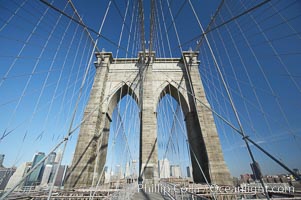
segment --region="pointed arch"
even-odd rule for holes
[[[167,82],[163,85],[163,89],[161,89],[161,91],[159,95],[158,100],[156,103],[156,110],[158,106],[158,105],[163,97],[167,94],[168,94],[174,98],[179,104],[180,105],[184,115],[185,117],[188,112],[189,112],[189,107],[186,99],[180,90],[177,88],[171,83],[166,81]]]
[[[122,98],[127,95],[131,96],[137,104],[138,105],[139,105],[138,98],[135,92],[134,91],[128,84],[124,83],[114,94],[113,93],[109,99],[108,109],[107,114],[111,117],[114,110],[117,105]]]

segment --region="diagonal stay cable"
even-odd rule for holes
[[[179,47],[183,46],[183,45],[199,38],[203,38],[204,36],[205,35],[219,28],[220,28],[229,23],[236,20],[241,17],[259,8],[267,3],[271,1],[272,0],[266,0],[264,1],[241,13],[220,24],[208,30],[203,32],[199,35],[194,37],[190,40],[180,45]]]
[[[44,0],[40,0],[40,1],[54,10],[60,13],[66,17],[70,19],[83,27],[95,34],[99,37],[103,38],[105,40],[115,46],[118,47],[118,44],[116,43],[112,40],[102,34],[98,33],[97,31],[81,22],[82,21],[79,21],[70,16],[56,7]],[[126,51],[126,48],[125,48],[121,46],[119,48],[125,51]]]
[[[202,25],[196,13],[192,3],[191,4],[191,0],[189,0],[189,3],[193,12],[195,16],[199,26],[204,34],[204,37],[207,45],[210,51],[214,64],[215,67],[219,75],[226,92],[228,98],[230,102],[230,104],[232,108],[240,130],[242,134],[242,138],[244,141],[246,145],[248,152],[253,163],[256,163],[256,161],[253,153],[249,145],[248,140],[245,139],[249,137],[245,134],[245,133],[239,116],[237,110],[236,106],[234,103],[233,98],[229,90],[228,85],[221,70],[219,63],[217,61],[215,54],[212,49],[211,44],[208,39],[207,35],[205,33]],[[260,176],[260,180],[259,178],[261,184],[264,189],[265,196],[266,196],[268,200],[269,200],[269,196],[266,188],[262,178]]]
[[[33,75],[29,76],[24,87],[17,103],[9,120],[7,127],[9,127],[14,120],[15,116],[16,116],[17,110],[19,107],[29,86],[29,85],[32,80],[32,76]],[[61,16],[63,15],[60,15],[57,20],[55,24],[52,28],[51,32],[48,36],[46,41],[44,42],[43,47],[40,53],[39,54],[38,58],[41,58],[44,54],[51,38],[55,31],[61,19]],[[49,8],[47,8],[43,14],[39,19],[39,20],[28,37],[27,38],[28,42],[30,39],[37,30],[37,29],[40,25],[42,21],[45,17],[49,10]],[[17,58],[19,57],[16,57],[9,67],[4,77],[6,77],[15,65],[18,59]],[[31,74],[33,74],[36,70],[41,60],[37,59],[32,69]],[[24,50],[26,46],[26,44],[24,44],[21,49],[18,53],[18,55],[22,55],[21,54]],[[7,130],[5,130],[1,138],[2,139],[8,135],[7,132]],[[0,87],[3,82],[4,81],[0,82]],[[65,7],[64,9],[66,9],[67,3]]]
[[[215,21],[215,20],[217,16],[220,12],[220,11],[224,4],[224,0],[222,0],[219,5],[215,13],[211,19],[206,29],[205,28],[205,32],[207,32],[211,29],[210,28]],[[202,33],[201,37],[197,43],[197,48],[196,46],[195,51],[199,51],[201,45],[204,38],[204,36]]]
[[[251,12],[264,5],[270,1],[272,0],[266,0],[256,5],[249,9],[248,9],[241,13],[224,22],[223,23],[216,26],[212,28],[207,31],[205,31],[200,35],[203,35],[208,34],[208,33],[213,31],[231,22],[236,20],[242,16],[243,16]]]
[[[95,52],[99,38],[97,38],[93,46],[93,50],[92,51],[84,73],[82,82],[80,86],[80,90],[78,95],[76,101],[72,116],[69,128],[68,127],[68,131],[65,137],[66,138],[68,138],[70,136],[73,125],[78,108],[80,99],[81,99],[84,86],[85,85],[89,70],[90,70],[94,52]],[[103,25],[107,18],[107,11],[105,15],[106,16],[104,16],[98,32],[97,31],[98,35],[101,35]],[[64,142],[63,152],[61,158],[58,163],[60,165],[62,161],[63,156],[67,145],[68,139]],[[50,200],[54,186],[55,181],[54,180],[53,182],[48,194],[48,200]],[[54,179],[55,180],[58,174],[58,169],[57,169],[54,176]],[[110,7],[110,3],[109,1],[108,8]]]
[[[84,24],[82,17],[80,16],[72,1],[73,0],[68,0],[68,1],[72,8],[74,12],[74,13],[79,19],[82,24]],[[88,27],[85,27],[85,31],[86,31],[93,44],[94,46],[95,44],[95,42],[87,28]],[[96,45],[96,50],[99,51],[100,51],[97,46]]]
[[[141,45],[143,53],[144,59],[145,57],[145,34],[144,19],[144,15],[143,2],[142,0],[138,0],[138,5],[139,15],[140,31],[140,37]]]
[[[203,105],[204,107],[208,109],[215,115],[225,123],[236,132],[242,136],[243,136],[243,133],[230,122],[214,110],[200,100],[193,94],[182,86],[177,83],[177,82],[172,80],[172,82],[173,82],[179,86],[179,88],[180,88],[186,91],[189,95],[193,96],[196,100],[197,101]],[[245,139],[246,140],[247,140],[264,153],[270,158],[278,164],[283,168],[290,173],[299,180],[301,179],[301,177],[279,160],[264,149],[254,141],[251,138],[250,140],[250,136],[246,136]]]
[[[22,179],[18,181],[15,185],[0,197],[0,200],[2,200],[6,199],[7,196],[11,194],[11,192],[15,190],[33,171],[38,167],[49,157],[51,153],[55,151],[64,143],[69,140],[70,137],[74,134],[76,130],[80,128],[83,123],[90,118],[95,111],[98,110],[101,105],[106,101],[107,101],[112,94],[116,93],[119,88],[119,87],[116,88],[110,93],[107,98],[106,98],[96,106],[95,107],[92,111],[88,113],[86,117],[85,117],[72,129],[70,129],[70,130],[64,138],[53,148],[51,150],[46,156],[42,159],[29,171],[24,175]],[[125,83],[123,82],[121,82],[117,85]]]

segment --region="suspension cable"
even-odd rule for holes
[[[242,138],[245,142],[246,146],[250,156],[253,163],[254,165],[256,162],[253,153],[249,145],[248,140],[245,139],[249,137],[247,136],[246,136],[241,122],[235,105],[233,101],[232,96],[229,90],[220,67],[217,61],[216,57],[214,53],[207,37],[208,36],[204,34],[204,36],[206,43],[209,48],[210,52],[214,62],[214,66],[215,66],[221,79],[221,80],[226,92],[232,108],[234,112],[235,116],[236,119],[243,137]],[[190,0],[188,0],[192,10],[197,20],[202,32],[204,33],[204,30],[202,25],[200,22],[200,21]],[[269,200],[269,195],[266,188],[261,176],[259,179],[264,190],[265,195],[267,198]]]

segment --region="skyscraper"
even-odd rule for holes
[[[159,161],[159,167],[158,165],[159,173],[159,178],[169,178],[170,176],[170,165],[169,160],[165,158],[165,159]]]
[[[187,166],[186,170],[187,174],[187,177],[191,178],[192,176],[192,170],[191,166]]]
[[[4,190],[9,180],[13,174],[16,170],[15,168],[7,168],[1,167],[0,170],[0,190]]]
[[[25,186],[33,186],[37,185],[41,182],[43,170],[43,164],[41,164],[29,175],[26,181]],[[32,164],[32,167],[34,167],[45,157],[45,153],[41,152],[39,152],[34,155],[34,156]]]
[[[126,163],[125,172],[125,178],[130,178],[131,174],[130,166],[130,162],[128,162]]]
[[[171,172],[171,176],[175,178],[180,178],[181,176],[181,170],[179,165],[172,165],[170,166]]]
[[[4,154],[0,154],[0,167],[4,167],[3,164],[5,155]]]
[[[110,172],[108,168],[108,166],[105,166],[104,170],[105,176],[105,183],[108,183],[110,180]]]
[[[56,154],[56,156],[54,161],[55,163],[59,163],[59,162],[62,157],[62,151],[63,150],[59,149]]]
[[[49,164],[53,164],[55,161],[56,157],[56,153],[55,152],[51,152],[48,158],[46,159],[45,164],[45,165]]]
[[[54,164],[52,168],[51,175],[48,183],[52,183],[54,180],[55,182],[54,184],[55,186],[59,186],[59,187],[63,185],[64,180],[67,168],[67,166],[63,165]],[[58,171],[56,178],[53,176],[55,176],[57,169]],[[55,178],[55,180],[53,179]]]
[[[31,165],[31,162],[26,162],[24,163],[23,163],[17,168],[15,172],[10,178],[7,184],[5,189],[7,190],[10,189],[21,180],[28,171]],[[17,188],[17,189],[21,189],[23,187],[24,183],[21,183]]]
[[[43,176],[42,177],[41,182],[41,186],[47,186],[47,185],[49,182],[50,178],[52,174],[53,169],[53,165],[51,164],[46,164],[44,168]]]
[[[4,154],[0,154],[0,190],[4,190],[10,178],[16,170],[16,168],[12,167],[14,168],[5,168],[3,165],[4,158],[5,156]]]
[[[67,170],[68,170],[68,166],[66,165],[60,165],[60,166],[57,178],[56,177],[55,185],[58,186],[63,186],[64,184],[64,182]]]
[[[123,169],[121,165],[116,165],[115,170],[115,174],[117,178],[117,179],[121,179],[124,178]]]

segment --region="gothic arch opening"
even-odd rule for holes
[[[138,98],[136,94],[132,88],[128,84],[124,84],[109,98],[108,111],[107,113],[111,118],[113,111],[121,99],[127,95],[129,95],[136,103],[138,106]]]
[[[138,171],[139,167],[138,165],[139,155],[140,119],[139,115],[140,111],[138,104],[138,99],[135,93],[131,87],[125,84],[117,90],[112,96],[109,103],[107,115],[108,114],[110,118],[109,132],[108,137],[108,145],[106,160],[104,170],[104,182],[106,183],[119,182],[122,178],[130,182],[137,180],[138,176]]]
[[[159,97],[156,108],[158,107],[158,105],[164,96],[167,94],[173,97],[181,107],[184,114],[184,116],[189,112],[189,108],[186,100],[184,96],[176,87],[171,84],[167,82],[164,84],[166,85],[161,92],[159,96]]]
[[[192,170],[188,143],[187,142],[187,133],[185,119],[184,121],[185,116],[189,111],[188,105],[184,97],[179,90],[172,85],[168,83],[161,92],[159,98],[157,105],[157,123],[158,151],[158,164],[159,178],[162,180],[171,178],[178,179],[188,179],[192,180]]]

